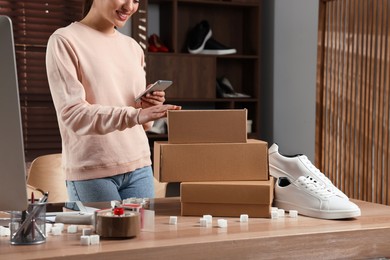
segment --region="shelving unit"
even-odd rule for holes
[[[132,36],[145,47],[146,59],[146,68],[147,82],[153,82],[159,79],[172,79],[174,83],[166,93],[167,103],[180,105],[185,109],[248,109],[248,119],[253,121],[252,131],[249,135],[250,138],[258,138],[260,126],[260,65],[261,33],[260,29],[262,0],[232,0],[228,1],[216,0],[146,0],[141,2],[140,10],[132,21]],[[238,53],[227,55],[214,55],[192,54],[188,53],[186,42],[189,31],[202,20],[208,20],[213,34],[213,38],[227,46],[235,48]],[[148,15],[148,5],[158,5],[160,17],[159,22],[160,39],[171,50],[167,53],[155,53],[147,52],[147,40],[149,35],[147,31]],[[250,98],[217,98],[216,91],[216,80],[221,77],[228,77],[236,92],[248,94]],[[152,134],[149,139],[163,139],[167,136]]]

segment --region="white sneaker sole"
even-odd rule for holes
[[[287,211],[292,210],[297,210],[299,214],[311,217],[325,219],[340,219],[353,218],[361,216],[361,212],[359,208],[351,210],[327,211],[318,210],[310,208],[306,208],[300,205],[297,205],[289,202],[277,200],[278,199],[274,199],[274,206],[283,209]]]

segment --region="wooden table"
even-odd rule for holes
[[[361,208],[362,216],[356,219],[344,220],[324,220],[300,216],[296,218],[285,217],[276,219],[250,218],[248,223],[240,223],[238,218],[226,218],[228,222],[228,228],[219,228],[215,226],[218,217],[214,217],[213,226],[207,227],[199,227],[199,217],[181,217],[179,199],[175,198],[156,199],[153,203],[156,211],[155,231],[142,232],[137,238],[122,240],[101,240],[100,245],[92,246],[80,246],[80,232],[76,234],[67,234],[66,230],[61,236],[48,236],[46,243],[40,245],[18,246],[9,245],[9,237],[0,237],[0,259],[46,259],[53,258],[76,259],[171,259],[305,259],[352,259],[390,257],[390,207],[361,201],[355,201]],[[169,216],[178,216],[178,225],[169,225]]]

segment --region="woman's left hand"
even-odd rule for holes
[[[142,108],[146,108],[158,105],[162,105],[165,101],[165,92],[163,91],[155,91],[153,92],[148,94],[141,98],[141,106]]]

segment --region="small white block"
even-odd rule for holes
[[[100,242],[100,236],[98,235],[91,235],[90,238],[90,244],[93,245],[98,245]]]
[[[47,237],[49,233],[50,233],[53,226],[53,224],[49,223],[47,223],[45,224],[46,228],[45,226],[46,235]]]
[[[1,226],[0,227],[0,236],[5,236],[4,231],[5,233],[5,227]]]
[[[172,225],[176,225],[177,223],[177,218],[178,220],[177,216],[170,216],[169,220],[169,224]]]
[[[278,209],[278,207],[271,207],[271,211],[277,211]]]
[[[213,219],[212,215],[203,215],[203,217],[205,220],[206,218],[207,224],[212,224],[212,219]]]
[[[122,204],[118,201],[114,200],[110,202],[111,208],[120,207],[121,205]]]
[[[80,244],[83,245],[90,245],[90,236],[81,236],[80,239]]]
[[[245,223],[249,221],[249,216],[246,214],[241,214],[240,217],[240,222]]]
[[[200,218],[200,226],[202,227],[206,227],[207,225],[207,220],[204,218]]]
[[[227,226],[227,220],[223,219],[218,219],[217,224],[218,222],[218,227],[222,228],[226,228]]]
[[[289,216],[293,218],[297,218],[298,216],[298,211],[296,210],[289,210]]]
[[[46,232],[49,233],[50,233],[51,230],[53,226],[53,224],[49,223],[45,223]]]
[[[69,225],[67,228],[67,232],[70,233],[77,233],[78,228],[77,225]]]
[[[53,226],[51,229],[51,233],[55,236],[57,236],[61,235],[62,232],[61,227],[57,226]]]
[[[55,223],[53,227],[57,227],[61,229],[61,233],[64,229],[64,224],[62,223]]]
[[[83,228],[82,231],[82,236],[88,236],[92,234],[92,229],[90,228]]]
[[[271,219],[277,219],[279,215],[278,212],[279,211],[274,211],[276,210],[272,211],[271,212]]]
[[[10,229],[2,226],[0,226],[0,237],[3,237],[10,236]]]
[[[284,217],[285,216],[285,212],[284,209],[278,209],[277,214],[278,212],[278,217]]]

